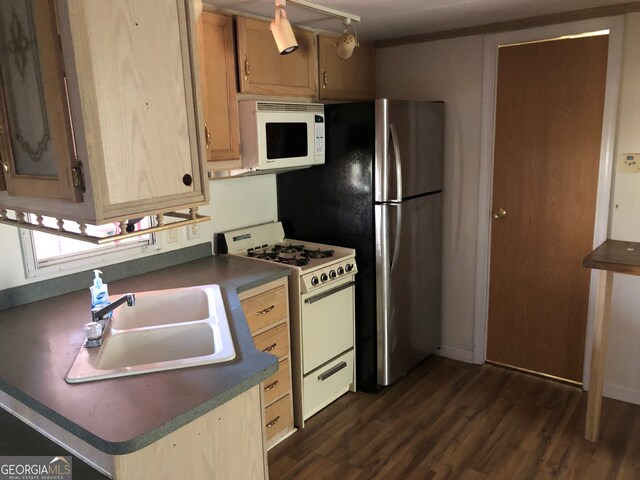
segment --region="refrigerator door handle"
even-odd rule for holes
[[[395,213],[396,211],[395,220],[395,226],[394,224],[395,231],[393,237],[393,244],[390,249],[393,252],[390,259],[389,267],[389,271],[391,271],[393,267],[395,261],[398,257],[398,253],[400,244],[400,240],[402,225],[402,203],[388,205],[395,207]]]
[[[391,201],[399,202],[402,201],[402,166],[400,150],[397,136],[394,124],[390,123],[389,127],[391,142],[393,147],[395,164],[396,176],[396,199]]]

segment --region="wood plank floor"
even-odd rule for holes
[[[600,440],[596,443],[587,442],[583,436],[586,394],[578,388],[489,365],[477,366],[431,356],[396,383],[379,394],[348,393],[309,420],[307,425],[269,452],[270,480],[291,479],[312,479],[366,480],[373,479],[570,479],[575,480],[640,479],[640,406],[604,398]]]

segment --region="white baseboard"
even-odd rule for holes
[[[626,387],[605,383],[603,395],[606,397],[634,404],[640,405],[640,389]],[[443,345],[433,354],[440,356],[467,363],[473,363],[473,352],[471,351],[449,346]]]
[[[442,344],[439,349],[434,352],[436,355],[460,361],[467,363],[472,363],[473,352],[469,350],[465,350],[455,347],[447,346]]]
[[[635,404],[640,405],[640,390],[616,385],[609,384],[605,383],[604,388],[603,395],[606,397],[615,399]]]

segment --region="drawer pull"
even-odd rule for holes
[[[277,416],[275,419],[270,422],[266,424],[266,428],[270,428],[277,424],[280,418],[280,416]]]
[[[274,382],[265,387],[264,386],[264,391],[269,391],[275,388],[279,382],[277,381],[279,380],[275,380]]]
[[[272,311],[275,307],[275,305],[271,305],[271,306],[260,311],[256,312],[256,316],[258,316],[266,314]]]
[[[347,363],[343,361],[324,372],[318,375],[318,380],[323,381],[327,379],[346,367]]]
[[[266,353],[273,351],[277,346],[277,343],[274,343],[268,347],[267,348],[262,351]]]

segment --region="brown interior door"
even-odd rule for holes
[[[608,36],[604,35],[501,47],[499,54],[493,184],[489,309],[487,360],[581,382],[590,279],[589,270],[580,267],[582,258],[592,250],[607,63]]]

